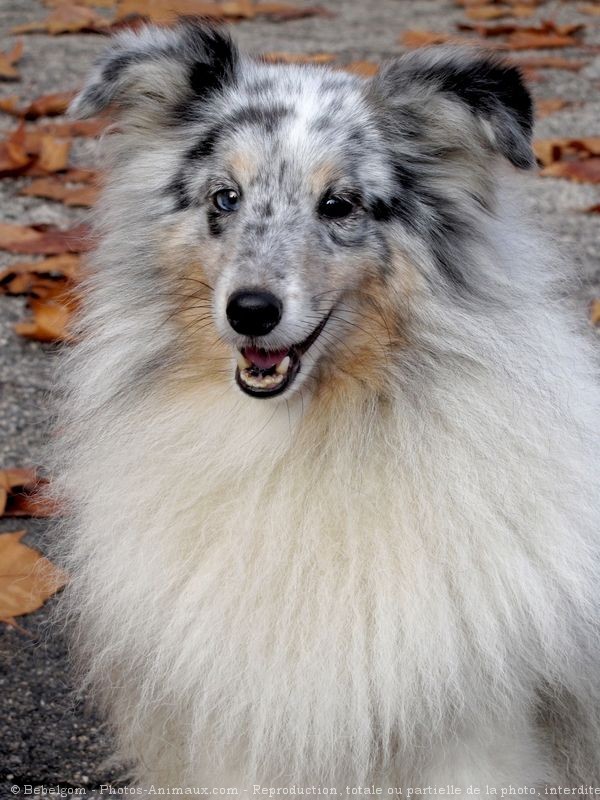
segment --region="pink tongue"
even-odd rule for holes
[[[288,354],[289,350],[267,351],[255,348],[248,347],[243,349],[243,354],[246,359],[250,361],[256,366],[261,369],[267,369],[281,362]]]

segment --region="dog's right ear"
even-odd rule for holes
[[[92,117],[110,106],[120,112],[131,112],[129,116],[133,124],[155,123],[169,112],[177,111],[185,117],[186,111],[199,101],[235,82],[239,55],[237,49],[226,32],[193,19],[185,19],[172,29],[148,26],[136,32],[127,31],[116,36],[111,47],[101,58],[82,92],[75,98],[69,110],[71,115],[80,118]]]

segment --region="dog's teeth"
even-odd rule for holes
[[[277,374],[282,375],[282,376],[286,374],[288,370],[290,362],[290,358],[291,357],[287,356],[282,359],[282,361],[277,365],[275,370]]]
[[[251,365],[251,362],[246,359],[242,354],[243,353],[238,353],[237,359],[237,363],[240,370],[248,369]]]

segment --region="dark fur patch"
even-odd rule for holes
[[[266,133],[273,133],[283,119],[291,115],[292,111],[289,107],[279,104],[269,106],[248,106],[243,108],[226,118],[223,123],[225,128],[233,128],[243,125],[256,125],[264,128]]]
[[[188,194],[187,189],[183,175],[179,174],[166,188],[165,193],[173,197],[176,211],[180,211],[185,210],[193,204]]]
[[[198,22],[187,20],[184,47],[188,47],[192,53],[198,53],[197,58],[193,62],[189,70],[189,84],[197,98],[204,98],[227,85],[234,83],[239,59],[238,52],[230,37],[224,30],[199,24]]]
[[[213,209],[209,209],[207,212],[207,217],[209,233],[213,236],[219,236],[223,233],[222,220],[221,215],[217,211]]]
[[[202,136],[186,153],[185,158],[186,162],[202,160],[212,155],[221,137],[223,128],[219,125],[212,128],[205,132]]]

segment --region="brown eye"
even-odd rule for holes
[[[234,212],[239,209],[241,198],[238,192],[233,189],[226,189],[216,192],[213,196],[213,203],[218,210],[225,212]]]
[[[341,219],[349,216],[355,208],[355,204],[350,200],[341,196],[331,195],[326,195],[319,204],[318,209],[318,213],[323,217],[330,219]]]

